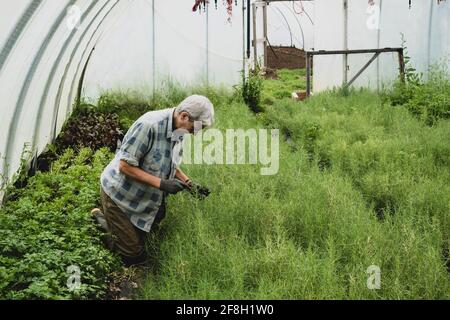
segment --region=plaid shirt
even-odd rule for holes
[[[130,219],[133,225],[144,231],[149,232],[164,196],[164,192],[129,177],[120,172],[119,167],[120,160],[124,160],[129,164],[140,168],[146,172],[163,179],[172,179],[181,160],[182,152],[182,137],[177,139],[173,137],[172,124],[174,108],[145,113],[131,126],[124,138],[120,149],[113,160],[104,170],[101,176],[101,184],[104,191]],[[174,151],[179,153],[179,157],[173,157]]]

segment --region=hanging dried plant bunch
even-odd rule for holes
[[[195,0],[194,5],[192,9],[195,13],[198,10],[200,10],[201,12],[202,6],[205,11],[206,7],[210,2],[209,0]],[[232,15],[233,4],[233,0],[222,0],[227,9],[227,13],[230,19]],[[217,10],[217,6],[218,0],[214,0],[215,4],[215,7]],[[235,0],[235,4],[237,7],[237,0]]]

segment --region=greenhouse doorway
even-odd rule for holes
[[[279,0],[268,1],[257,1],[252,4],[253,26],[253,39],[252,43],[253,51],[253,62],[255,68],[260,68],[267,79],[271,81],[277,81],[277,87],[284,88],[278,95],[282,98],[291,98],[303,101],[306,97],[306,51],[314,50],[314,0],[295,1]]]

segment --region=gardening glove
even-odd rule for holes
[[[200,200],[204,200],[207,196],[208,197],[211,192],[209,188],[202,186],[189,180],[190,184],[189,192],[196,198]]]
[[[170,194],[175,194],[189,187],[185,183],[179,180],[175,179],[161,179],[160,187],[160,191],[161,190]]]
[[[192,190],[193,184],[192,180],[189,179],[185,181],[185,183],[188,187],[189,191],[191,188]]]

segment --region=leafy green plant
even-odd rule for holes
[[[419,86],[422,84],[423,80],[423,73],[418,73],[416,69],[414,67],[411,62],[411,58],[409,55],[406,39],[403,33],[401,33],[401,36],[402,46],[404,54],[405,74],[406,80],[409,85],[415,86]]]
[[[77,153],[69,149],[54,163],[51,172],[39,173],[29,179],[27,187],[13,190],[16,200],[7,202],[0,210],[0,299],[70,299],[101,298],[105,293],[109,275],[120,266],[117,258],[102,246],[100,233],[92,222],[89,213],[91,208],[97,205],[99,194],[99,175],[111,158],[111,153],[103,148],[94,154],[88,149],[83,149]],[[78,266],[81,272],[81,287],[72,292],[66,284],[70,276],[67,272],[67,268],[73,265]]]
[[[408,110],[413,114],[424,120],[427,125],[433,125],[440,119],[446,119],[450,118],[450,81],[445,81],[440,83],[433,80],[433,77],[427,84],[417,87],[413,95],[405,105]]]
[[[60,149],[64,149],[68,147],[75,147],[79,148],[88,147],[95,150],[104,147],[108,147],[111,151],[115,151],[117,146],[117,141],[123,138],[124,134],[120,127],[119,118],[117,114],[111,113],[102,113],[94,111],[85,111],[70,119],[65,125],[62,131],[55,142]]]
[[[382,95],[382,100],[394,106],[404,106],[414,115],[423,120],[425,124],[432,126],[437,123],[440,119],[448,119],[450,116],[450,79],[445,62],[431,67],[427,75],[427,80],[425,81],[422,73],[418,73],[415,68],[411,65],[411,60],[407,52],[406,42],[402,34],[402,41],[405,52],[406,78],[406,83],[398,81],[390,88],[385,89]]]
[[[257,68],[250,71],[248,77],[244,78],[242,86],[239,89],[240,93],[242,96],[244,101],[247,105],[254,113],[258,113],[263,111],[261,103],[261,94],[263,87],[263,78],[260,70],[261,69]]]
[[[9,167],[9,163],[6,163],[4,170],[4,172],[0,172],[0,193],[2,193],[3,199],[0,199],[4,202],[8,201],[10,197],[10,190],[13,188],[18,187],[18,188],[26,186],[28,178],[28,174],[30,167],[30,162],[32,158],[33,154],[29,143],[25,143],[21,153],[19,166],[16,172],[10,178],[8,175]]]
[[[428,80],[420,85],[413,85],[398,83],[395,84],[392,89],[387,89],[383,95],[383,101],[387,102],[394,106],[399,105],[406,107],[412,114],[421,119],[429,126],[436,124],[441,119],[446,119],[450,118],[450,79],[446,72],[440,69],[433,69],[428,76]]]

